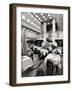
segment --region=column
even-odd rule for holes
[[[55,30],[56,32],[55,23],[55,19],[53,19],[52,25],[53,23],[52,28],[52,40],[54,44],[55,41]]]
[[[43,40],[46,41],[46,35],[47,37],[46,32],[46,22],[44,22],[43,27]]]

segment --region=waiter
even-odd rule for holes
[[[46,63],[47,67],[47,74],[50,75],[54,75],[58,73],[58,69],[61,69],[61,58],[60,54],[56,48],[57,47],[55,47],[52,52],[53,53],[49,53],[46,57],[44,61]]]

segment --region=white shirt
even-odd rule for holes
[[[47,55],[44,61],[46,63],[48,59],[52,62],[53,62],[54,65],[58,65],[61,69],[61,59],[60,55],[52,53],[51,53]]]
[[[44,49],[42,49],[40,50],[41,54],[46,55],[47,52],[48,54],[48,50]]]
[[[48,59],[52,61],[53,61],[54,55],[51,53],[47,55],[44,61],[46,63]]]

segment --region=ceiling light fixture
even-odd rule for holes
[[[33,24],[32,20],[31,23],[32,24]]]
[[[43,19],[46,20],[46,19],[47,18]]]
[[[49,17],[52,15],[48,14]]]
[[[39,22],[37,19],[37,22],[40,24],[41,19]]]
[[[35,16],[38,17],[38,15]]]
[[[45,16],[42,17],[45,18]]]
[[[49,18],[50,19],[52,19],[51,15]]]
[[[41,20],[40,20],[41,22],[43,21]]]
[[[29,18],[28,20],[27,18],[27,22],[30,22]]]
[[[41,13],[41,17],[43,14],[44,13]]]
[[[36,18],[33,19],[36,20]]]
[[[33,25],[36,26],[36,24]]]
[[[32,13],[31,16],[32,17],[33,17]]]
[[[39,18],[38,18],[39,20],[41,19]]]

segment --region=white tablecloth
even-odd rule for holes
[[[22,70],[23,71],[27,70],[28,68],[33,66],[33,62],[31,58],[27,56],[22,56],[21,64]]]

